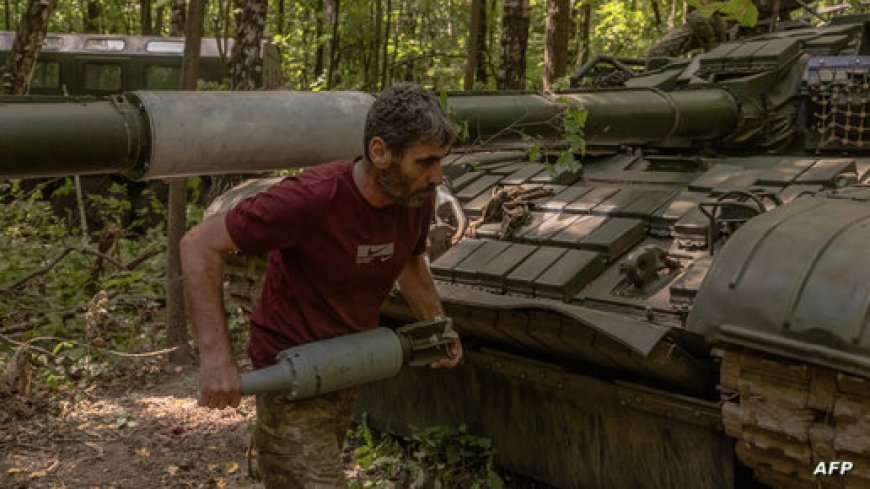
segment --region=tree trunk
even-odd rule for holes
[[[775,32],[777,27],[777,22],[779,18],[780,14],[781,4],[780,0],[773,0],[772,4],[772,8],[770,17],[769,32]]]
[[[401,80],[400,68],[398,61],[400,50],[399,44],[405,25],[404,15],[406,2],[405,0],[399,0],[394,23],[392,46],[393,44],[393,50],[389,62],[389,68],[387,78],[390,83],[394,83],[398,80]]]
[[[171,0],[170,21],[170,36],[176,37],[180,37],[184,35],[185,21],[185,0]]]
[[[86,10],[83,25],[84,33],[96,33],[100,32],[99,23],[101,11],[101,7],[97,0],[89,0],[86,4]]]
[[[677,11],[678,11],[677,7],[679,0],[671,0],[671,7],[669,15],[667,21],[667,27],[668,31],[674,30],[676,19]]]
[[[187,181],[184,177],[168,179],[169,195],[167,223],[167,276],[166,299],[167,321],[167,348],[178,348],[169,354],[169,361],[176,364],[188,363],[192,358],[189,346],[189,338],[186,321],[180,251],[180,240],[186,229]],[[196,90],[201,41],[203,30],[203,0],[189,0],[188,11],[186,17],[184,54],[183,54],[180,86],[181,90]]]
[[[218,0],[217,9],[217,14],[213,18],[213,28],[216,41],[217,49],[220,61],[221,73],[222,79],[228,75],[228,42],[230,37],[231,13],[232,0]]]
[[[161,5],[157,9],[156,15],[154,21],[154,27],[153,31],[156,35],[163,36],[165,7]]]
[[[486,54],[486,75],[480,80],[486,80],[490,75],[494,78],[498,79],[498,68],[496,65],[496,55],[493,53],[496,49],[496,33],[500,19],[498,19],[498,6],[499,2],[495,0],[487,0],[489,12],[487,13]]]
[[[387,77],[387,71],[389,63],[388,50],[390,39],[392,12],[392,0],[386,0],[386,23],[384,33],[384,37],[382,57],[382,66],[380,87],[382,89],[386,88],[388,80]]]
[[[419,39],[418,36],[422,36],[422,32],[418,33],[417,27],[418,27],[417,17],[414,11],[414,6],[410,4],[410,1],[400,1],[399,13],[397,19],[396,42],[396,48],[394,51],[394,74],[393,79],[408,82],[413,81],[415,61],[415,57],[410,57],[400,64],[396,61],[399,55],[398,44],[400,34],[404,34],[401,38],[408,39]]]
[[[375,0],[375,6],[373,24],[373,38],[371,48],[371,60],[367,74],[367,86],[369,91],[374,91],[378,89],[378,82],[380,70],[381,56],[381,39],[383,27],[383,4],[381,0]]]
[[[655,22],[655,27],[660,33],[662,28],[662,23],[661,14],[659,9],[659,5],[657,0],[650,0]]]
[[[340,4],[340,0],[325,0],[324,11],[325,24],[331,31],[330,37],[327,39],[325,48],[326,56],[327,75],[326,80],[326,88],[331,89],[334,83],[335,72],[338,66],[339,58],[338,20]]]
[[[231,89],[239,91],[249,91],[257,89],[257,82],[256,73],[262,69],[260,65],[261,51],[261,44],[263,37],[268,9],[267,0],[239,0],[242,4],[236,3],[237,19],[237,30],[230,63]],[[211,179],[211,186],[208,193],[208,201],[212,200],[244,180],[246,174],[217,176]]]
[[[544,55],[543,88],[548,91],[553,81],[565,75],[568,62],[568,42],[570,35],[570,29],[571,21],[569,0],[547,0],[547,15],[545,29],[545,46]]]
[[[464,77],[464,90],[473,90],[475,83],[475,77],[481,64],[481,59],[483,55],[481,41],[485,38],[481,28],[485,29],[485,20],[484,13],[485,9],[484,0],[471,0],[469,26],[469,32],[467,46],[467,58]]]
[[[277,13],[278,17],[277,22],[277,31],[279,35],[284,36],[286,28],[285,4],[285,0],[278,0],[278,4]]]
[[[323,62],[324,58],[324,42],[320,42],[323,35],[324,25],[323,17],[319,13],[316,17],[316,33],[317,45],[315,57],[315,77],[319,78],[323,74],[324,66]],[[326,7],[321,7],[320,12],[324,11]]]
[[[588,1],[583,5],[582,12],[581,31],[580,35],[583,48],[580,57],[580,63],[581,65],[587,62],[590,56],[591,46],[590,42],[591,20],[592,11],[591,10],[591,5]]]
[[[481,14],[478,25],[479,34],[478,45],[478,53],[476,71],[476,82],[485,85],[488,80],[488,74],[487,67],[489,64],[489,45],[488,40],[489,22],[487,14],[487,0],[481,0]]]
[[[501,45],[502,49],[501,64],[499,70],[498,89],[523,89],[525,85],[525,56],[527,47],[530,12],[528,0],[505,0],[502,27]]]
[[[180,86],[181,90],[196,90],[197,86],[199,62],[201,47],[201,40],[203,36],[204,12],[204,7],[205,0],[189,0],[188,9],[186,17],[187,20],[184,33],[185,40],[182,64]]]
[[[240,6],[241,14],[237,21],[237,30],[234,47],[232,51],[231,70],[231,90],[256,90],[256,72],[261,69],[259,65],[261,47],[267,12],[267,0],[239,0],[245,2]]]
[[[9,0],[4,0],[4,30],[11,30],[11,24],[10,13],[11,8]]]
[[[152,35],[154,34],[152,26],[152,15],[151,9],[152,7],[151,0],[140,0],[140,23],[141,31],[142,35]]]
[[[169,362],[179,364],[190,362],[191,354],[188,344],[188,336],[186,324],[180,252],[180,240],[185,231],[186,223],[187,186],[185,178],[172,178],[167,180],[169,187],[169,199],[167,209],[167,267],[166,290],[166,312],[167,316],[166,333],[166,344],[168,348],[178,348],[169,354]]]
[[[27,5],[18,25],[13,45],[4,67],[0,72],[0,93],[15,95],[22,95],[28,92],[38,56],[47,31],[50,18],[53,11],[56,6],[57,0],[30,0]]]

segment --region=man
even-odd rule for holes
[[[723,12],[716,10],[709,14],[705,14],[693,9],[687,15],[683,24],[670,30],[652,46],[647,50],[647,57],[677,57],[697,49],[709,52],[721,43],[728,40],[729,32],[737,22],[725,16]],[[790,12],[803,6],[795,0],[752,0],[758,11],[758,22],[753,26],[742,26],[745,30],[744,35],[756,35],[771,30],[771,24],[775,25],[781,20],[787,20]]]
[[[383,91],[368,112],[364,134],[364,156],[354,161],[335,162],[308,169],[243,202],[224,215],[213,216],[187,233],[181,243],[186,302],[200,354],[200,405],[218,409],[240,404],[240,380],[221,305],[222,254],[231,251],[270,252],[261,301],[253,314],[248,352],[256,369],[270,365],[279,351],[292,346],[377,327],[380,306],[396,281],[416,317],[426,320],[444,315],[424,256],[426,237],[434,206],[434,189],[442,182],[441,160],[448,152],[457,134],[434,95],[415,85],[400,84]],[[258,396],[256,441],[260,468],[266,488],[326,488],[346,486],[340,455],[356,392],[352,389],[302,401],[288,402],[282,392]],[[437,362],[433,367],[455,367],[463,353],[458,340],[453,346],[453,358]]]

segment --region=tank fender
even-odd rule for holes
[[[545,309],[565,316],[583,323],[590,328],[607,336],[645,358],[652,352],[656,345],[667,336],[669,328],[625,316],[564,303],[560,301],[538,298],[533,299],[493,294],[487,292],[438,283],[436,287],[442,302],[475,307],[502,309]]]
[[[870,202],[840,198],[804,197],[750,220],[735,233],[717,254],[700,288],[688,320],[687,329],[706,335],[710,340],[776,354],[799,361],[808,361],[870,378],[870,261],[866,258],[870,239]]]

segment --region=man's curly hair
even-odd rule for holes
[[[457,131],[442,107],[436,95],[415,84],[409,83],[398,83],[384,90],[377,98],[367,114],[364,132],[364,153],[367,161],[372,161],[368,149],[370,141],[375,137],[382,138],[393,155],[400,157],[409,146],[420,141],[432,142],[441,146],[451,146],[457,138]]]

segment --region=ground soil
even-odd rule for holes
[[[137,361],[141,368],[115,379],[82,388],[69,388],[51,392],[35,392],[30,399],[0,398],[0,488],[59,488],[87,488],[212,487],[221,488],[262,487],[252,476],[249,466],[250,427],[254,420],[254,399],[247,397],[237,409],[211,410],[197,406],[196,370],[192,367],[168,367],[163,359],[147,363]],[[251,467],[256,467],[255,452],[250,457]]]
[[[254,397],[244,398],[237,409],[213,410],[197,405],[197,371],[195,367],[174,367],[162,356],[135,360],[112,369],[111,376],[101,376],[75,386],[48,389],[43,382],[32,382],[32,391],[26,395],[0,390],[0,488],[263,488],[256,475],[256,451],[251,448],[251,434],[255,418]],[[352,461],[353,445],[345,446],[346,476],[362,483],[372,477]],[[507,487],[514,489],[539,489],[550,487],[521,477],[503,473]],[[239,366],[248,370],[251,364],[246,357],[238,357]],[[406,484],[396,482],[386,486],[401,487]]]

